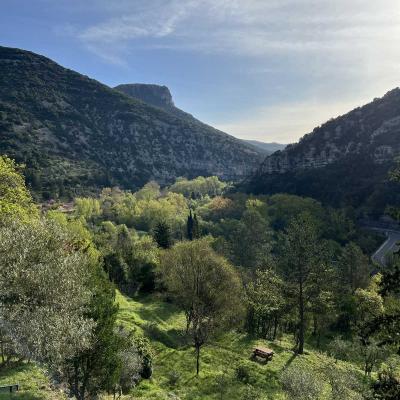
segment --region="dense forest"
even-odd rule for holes
[[[162,187],[152,180],[135,192],[122,190],[117,187],[105,188],[95,197],[78,197],[69,203],[54,200],[36,205],[25,183],[23,166],[4,156],[0,160],[0,382],[8,384],[15,380],[25,384],[24,399],[63,399],[71,396],[79,400],[100,398],[194,399],[400,399],[400,255],[393,254],[384,266],[373,263],[370,256],[384,240],[380,235],[357,227],[355,209],[326,207],[314,199],[287,194],[251,195],[235,192],[231,185],[215,177],[179,178],[171,185]],[[256,346],[268,347],[274,354],[268,362],[251,355]],[[394,185],[399,179],[399,172],[390,174]]]

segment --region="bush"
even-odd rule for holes
[[[150,343],[148,339],[142,336],[135,336],[133,340],[137,348],[139,354],[142,358],[142,369],[140,374],[143,379],[149,379],[152,374],[152,361],[153,355]]]
[[[169,372],[167,375],[168,382],[170,386],[176,386],[178,383],[181,377],[181,374],[177,371],[175,370],[171,370],[173,371],[169,371]]]
[[[295,367],[291,366],[283,371],[280,378],[284,390],[289,400],[316,400],[320,399],[323,391],[323,384],[317,375],[312,371],[307,370],[302,367]]]
[[[223,397],[227,390],[229,384],[229,380],[228,376],[224,373],[223,373],[216,376],[215,381],[216,390],[219,394],[221,399],[223,399]]]
[[[354,344],[351,342],[343,340],[338,337],[337,337],[329,343],[328,348],[328,354],[337,360],[342,360],[347,361],[352,358],[354,351]]]
[[[235,376],[237,380],[242,382],[245,383],[249,383],[251,378],[250,369],[249,365],[244,363],[240,363],[242,364],[238,364],[235,369]]]
[[[252,385],[248,384],[247,384],[244,389],[243,393],[242,394],[241,400],[259,400],[261,397],[260,391],[253,387]]]

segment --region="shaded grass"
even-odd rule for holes
[[[19,384],[19,392],[13,393],[0,393],[0,400],[12,399],[29,400],[60,400],[65,398],[61,393],[51,389],[48,377],[46,376],[45,371],[32,363],[20,363],[22,364],[12,366],[12,368],[0,369],[0,385]]]

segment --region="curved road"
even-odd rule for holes
[[[393,253],[399,249],[400,237],[400,231],[381,229],[383,228],[373,228],[374,230],[382,232],[387,236],[386,240],[372,256],[372,260],[382,265],[386,265],[386,256]]]

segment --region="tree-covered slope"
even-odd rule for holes
[[[400,200],[399,191],[388,181],[388,172],[393,165],[393,161],[400,152],[400,88],[388,92],[385,96],[335,119],[330,120],[303,137],[298,143],[291,145],[267,157],[256,173],[247,181],[247,190],[256,193],[268,193],[285,192],[310,196],[334,205],[342,205],[365,206],[367,212],[381,213],[387,204],[397,204]]]
[[[84,191],[104,186],[116,185],[126,188],[134,188],[154,178],[163,184],[178,176],[217,175],[226,179],[240,179],[256,168],[260,160],[258,152],[226,134],[198,122],[178,118],[160,109],[130,98],[92,79],[60,66],[47,58],[24,50],[0,47],[0,152],[26,164],[28,181],[37,192],[47,191],[50,196],[61,194]]]

